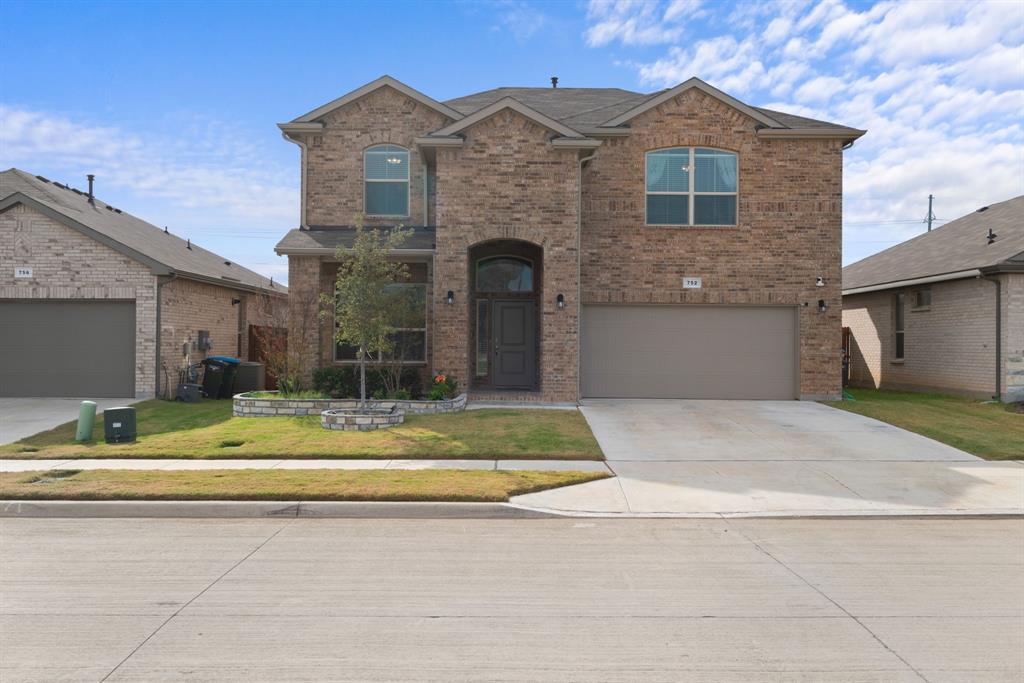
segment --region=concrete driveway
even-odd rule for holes
[[[581,409],[618,478],[516,497],[512,502],[527,507],[580,514],[667,515],[723,515],[972,514],[1024,513],[1024,465],[1020,462],[987,462],[964,452],[888,424],[812,402],[780,401],[590,400]]]
[[[69,421],[77,420],[81,399],[45,398],[0,398],[0,445],[14,442],[42,431],[51,429]],[[107,408],[129,405],[137,402],[142,399],[128,398],[96,399],[98,412]]]

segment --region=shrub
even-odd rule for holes
[[[359,398],[359,378],[358,365],[323,368],[314,372],[313,383],[315,390],[335,398]],[[401,388],[389,396],[385,381],[385,370],[376,368],[368,369],[366,374],[367,394],[378,400],[387,398],[399,400],[405,400],[422,395],[422,385],[419,371],[412,367],[401,370]]]
[[[427,395],[428,400],[441,400],[453,398],[457,395],[458,384],[452,377],[440,374],[434,377],[433,384]]]

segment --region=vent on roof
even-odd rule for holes
[[[169,234],[168,228],[166,225],[164,229],[164,234]]]
[[[113,208],[114,212],[120,214],[123,212],[119,209],[117,208]]]
[[[41,181],[47,183],[51,183],[51,181],[44,177],[40,175],[36,175],[35,177]]]
[[[551,80],[551,87],[553,88],[557,88],[558,86],[558,80],[559,80],[557,76],[552,76],[550,80]]]
[[[94,202],[94,184],[95,174],[87,174],[88,188],[88,198],[90,202]]]
[[[188,238],[186,248],[190,250],[192,249],[190,238]]]
[[[991,245],[995,242],[998,236],[990,227],[987,236],[987,244]]]
[[[989,206],[985,206],[980,208],[975,211],[979,213],[989,210]]]
[[[227,266],[231,266],[232,264],[229,260],[225,260],[224,263]]]

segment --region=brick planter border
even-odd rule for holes
[[[370,431],[393,427],[404,422],[405,412],[393,406],[389,409],[385,408],[363,408],[326,410],[321,413],[321,424],[324,429],[350,431]]]
[[[355,399],[300,399],[274,398],[266,396],[252,397],[247,392],[233,396],[233,415],[237,417],[268,417],[318,415],[328,410],[349,410],[358,408],[359,401]],[[467,395],[464,393],[454,398],[437,401],[421,400],[391,400],[369,401],[369,407],[377,409],[398,409],[407,414],[431,414],[460,412],[466,409]]]

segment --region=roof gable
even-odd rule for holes
[[[749,106],[695,77],[693,77],[674,87],[653,95],[626,111],[603,123],[602,126],[617,126],[622,125],[643,113],[666,102],[691,89],[697,89],[752,118],[765,126],[772,128],[785,128],[779,122],[762,111]]]
[[[233,262],[132,215],[115,208],[96,198],[90,201],[86,194],[13,168],[0,173],[0,212],[17,204],[23,204],[149,267],[154,274],[177,274],[183,277],[208,281],[228,287],[285,294],[287,288]]]
[[[511,97],[507,96],[433,133],[432,136],[452,136],[483,120],[488,118],[506,109],[510,109],[548,129],[553,131],[564,137],[573,138],[584,138],[585,136],[578,131],[522,103]]]
[[[383,87],[390,87],[413,100],[433,109],[454,120],[458,120],[464,117],[462,113],[420,92],[389,76],[385,75],[305,114],[295,119],[291,123],[313,123],[335,110],[359,99]]]

